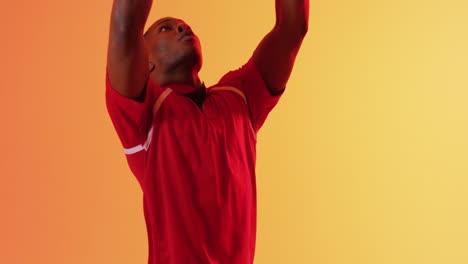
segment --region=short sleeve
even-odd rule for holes
[[[253,127],[256,133],[261,128],[271,110],[277,104],[283,93],[284,89],[278,94],[272,95],[268,89],[265,82],[252,57],[249,61],[240,68],[229,72],[222,77],[218,84],[219,85],[229,85],[239,89],[243,92],[246,98]]]
[[[144,100],[140,102],[122,95],[112,87],[107,70],[106,71],[106,90],[105,94],[107,110],[124,149],[125,154],[131,155],[144,149],[147,147],[149,142],[152,123],[152,109],[155,99],[155,86],[149,79],[146,85]]]

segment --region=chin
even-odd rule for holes
[[[192,65],[193,63],[194,68],[198,68],[198,70],[201,69],[202,63],[202,57],[200,51],[195,49],[186,53],[184,57],[184,61],[191,62]]]

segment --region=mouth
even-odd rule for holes
[[[185,41],[193,41],[194,39],[194,38],[193,34],[189,33],[186,33],[182,35],[179,39],[180,41],[184,40]]]
[[[184,36],[180,39],[183,41],[193,41],[194,39],[194,37],[189,35],[185,36]]]

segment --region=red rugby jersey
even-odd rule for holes
[[[256,134],[264,122],[268,114],[282,95],[271,96],[252,58],[238,70],[228,72],[217,84],[207,89],[205,98],[200,108],[192,99],[180,93],[184,90],[184,85],[174,85],[166,87],[157,87],[154,82],[148,80],[144,102],[138,102],[123,96],[113,89],[106,74],[106,105],[111,119],[122,144],[130,168],[140,185],[143,193],[143,205],[148,237],[149,249],[148,264],[244,264],[253,263],[256,238],[256,180],[255,173],[256,151]]]

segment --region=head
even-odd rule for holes
[[[178,69],[190,70],[197,74],[202,67],[202,59],[200,42],[198,38],[193,32],[191,28],[183,21],[179,19],[170,17],[165,17],[156,21],[144,34],[149,53],[150,70],[159,69],[162,73],[171,71]]]

